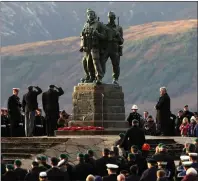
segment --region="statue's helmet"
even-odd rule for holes
[[[108,17],[112,17],[116,18],[116,16],[114,12],[110,11],[108,14]]]

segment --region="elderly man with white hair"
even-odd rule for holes
[[[121,174],[117,176],[117,181],[125,181],[125,176],[122,174]]]
[[[171,113],[170,108],[170,98],[167,92],[167,91],[166,87],[161,87],[160,90],[160,97],[158,102],[155,107],[157,111],[156,119],[158,127],[158,131],[159,131],[161,135],[170,136],[171,132],[170,126],[173,124],[171,124],[170,115]]]

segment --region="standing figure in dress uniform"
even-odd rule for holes
[[[8,113],[10,121],[10,136],[13,137],[18,136],[17,133],[18,126],[21,120],[21,109],[22,105],[20,101],[20,98],[18,97],[19,91],[21,89],[17,88],[13,88],[13,95],[8,98],[7,106],[8,110]]]
[[[42,96],[42,102],[44,113],[45,111],[46,119],[47,135],[50,136],[54,136],[54,131],[56,130],[57,126],[57,122],[59,118],[59,97],[64,94],[64,92],[62,88],[54,85],[50,85],[49,88],[49,90],[43,93]]]

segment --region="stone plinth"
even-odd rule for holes
[[[79,125],[79,121],[83,121],[89,122],[90,120],[90,125],[96,125],[101,126],[100,122],[119,121],[123,121],[123,123],[125,119],[124,94],[122,91],[122,87],[111,84],[105,84],[99,85],[84,83],[79,83],[78,86],[74,86],[74,91],[72,96],[73,98],[73,120],[78,122]],[[97,121],[97,124],[93,124],[96,123]]]

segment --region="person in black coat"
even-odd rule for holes
[[[38,107],[37,96],[42,93],[42,89],[37,86],[30,86],[28,87],[28,91],[23,97],[22,106],[23,110],[25,113],[25,131],[26,137],[34,136],[33,135],[34,124],[35,118],[35,112]],[[37,89],[37,91],[34,91],[33,88]]]
[[[147,164],[148,162],[148,169],[144,171],[140,179],[140,181],[156,181],[157,177],[157,173],[156,175],[158,169],[157,168],[157,162],[153,159],[148,159]]]
[[[10,135],[11,137],[15,137],[17,136],[19,123],[21,122],[21,109],[22,105],[20,101],[20,98],[18,96],[19,92],[19,88],[13,88],[13,95],[8,98],[7,106],[8,112],[8,116],[10,120]]]
[[[32,164],[32,168],[29,172],[25,177],[24,181],[39,181],[39,174],[40,172],[39,163],[35,161],[33,161]]]
[[[93,166],[91,164],[87,163],[85,163],[84,159],[84,155],[80,153],[79,153],[77,157],[77,159],[79,162],[78,164],[74,166],[73,173],[73,177],[72,175],[73,180],[86,180],[87,176],[91,174],[93,174]]]
[[[4,181],[17,181],[17,177],[15,172],[13,171],[14,169],[13,165],[9,164],[7,165],[6,166],[6,172],[3,176],[2,174],[1,180]]]
[[[187,117],[188,119],[189,121],[193,115],[194,117],[194,113],[190,111],[189,110],[188,105],[186,105],[184,106],[183,117]]]
[[[17,177],[17,181],[23,181],[28,172],[27,171],[27,170],[21,168],[22,162],[19,160],[15,160],[14,165],[15,168],[14,171],[15,172]]]
[[[101,176],[105,176],[108,175],[107,168],[106,169],[106,164],[111,163],[112,163],[113,160],[109,157],[110,151],[109,149],[105,148],[104,148],[102,152],[103,156],[100,158],[96,160],[96,166],[97,174]]]
[[[130,167],[130,174],[126,179],[126,181],[139,181],[140,180],[140,176],[138,176],[138,166],[136,165],[134,165]]]
[[[108,172],[108,176],[104,176],[103,179],[103,181],[117,181],[117,169],[120,167],[118,165],[112,164],[108,164],[106,165]]]
[[[132,123],[132,127],[128,129],[126,133],[122,143],[118,146],[121,147],[119,148],[128,147],[128,151],[130,149],[132,145],[136,145],[139,149],[141,149],[143,144],[145,143],[145,135],[143,129],[139,128],[139,122],[137,120],[133,120]],[[130,144],[127,147],[126,145],[126,144]]]
[[[170,112],[171,114],[170,107],[170,98],[165,87],[161,87],[160,90],[160,97],[158,102],[155,107],[157,111],[156,119],[157,123],[158,130],[162,135],[169,136],[171,131],[170,126],[173,126],[171,125],[170,116]]]
[[[184,119],[183,112],[184,111],[180,110],[179,109],[178,114],[176,117],[175,124],[175,135],[177,136],[181,136],[180,131],[181,133],[180,129],[179,129],[182,123],[183,117]]]
[[[43,109],[45,113],[46,117],[47,129],[47,135],[50,136],[54,136],[54,130],[56,130],[58,118],[59,118],[59,97],[65,93],[61,87],[58,88],[57,86],[51,85],[49,87],[49,90],[43,93],[42,98]]]
[[[51,161],[52,168],[51,168],[46,171],[48,178],[48,180],[53,181],[65,181],[65,176],[64,172],[59,169],[57,165],[58,165],[58,159],[56,157],[53,157],[52,156]]]

